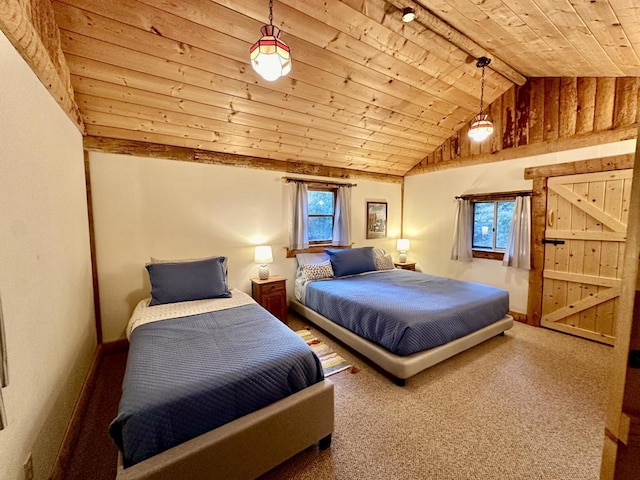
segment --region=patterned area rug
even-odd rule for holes
[[[324,372],[325,377],[327,377],[352,367],[347,361],[337,354],[323,342],[315,337],[311,331],[307,330],[299,330],[295,332],[305,341],[318,357],[320,359]]]

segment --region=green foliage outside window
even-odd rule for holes
[[[508,237],[515,203],[514,199],[505,201],[490,201],[474,202],[473,240],[472,247],[477,249],[500,250],[505,250],[507,245]]]

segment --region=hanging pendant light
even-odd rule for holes
[[[483,141],[491,135],[494,129],[493,124],[489,115],[483,113],[483,100],[485,76],[485,67],[489,65],[491,61],[488,57],[480,57],[477,61],[476,65],[478,68],[482,68],[480,104],[480,110],[479,114],[475,116],[469,128],[468,135],[472,140],[479,142]]]
[[[261,29],[262,36],[250,49],[250,53],[251,63],[255,71],[268,81],[273,81],[288,74],[291,69],[290,49],[284,42],[279,39],[280,29],[273,25],[273,0],[269,0],[269,25],[264,25]]]

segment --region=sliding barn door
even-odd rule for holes
[[[609,344],[614,344],[616,332],[615,319],[622,274],[632,174],[631,169],[548,178],[548,183],[543,280],[542,326]]]

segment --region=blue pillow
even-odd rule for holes
[[[216,257],[210,259],[188,262],[164,263],[151,263],[146,265],[151,285],[151,299],[150,306],[179,302],[213,298],[226,298],[231,297],[226,281],[226,274],[223,264],[226,257]]]
[[[324,251],[329,255],[334,274],[337,277],[362,273],[376,270],[375,259],[373,247],[362,247],[351,249],[328,249]]]

